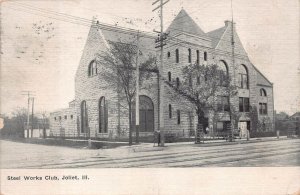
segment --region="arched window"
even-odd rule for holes
[[[267,95],[266,90],[262,88],[260,90],[260,96],[262,96],[266,97]]]
[[[191,63],[191,49],[189,47],[188,52],[188,63]]]
[[[193,81],[191,75],[189,78],[189,87],[192,87],[193,85]]]
[[[207,61],[207,52],[204,52],[204,61]]]
[[[88,124],[88,120],[87,111],[86,102],[85,100],[81,102],[81,133],[85,133],[87,132]]]
[[[172,118],[172,107],[170,103],[169,106],[169,118]]]
[[[167,54],[168,59],[169,57],[170,59],[170,55],[171,55],[169,51]]]
[[[240,65],[238,71],[239,87],[244,89],[248,89],[249,85],[248,84],[248,72],[246,67],[244,66],[246,65]]]
[[[225,61],[221,60],[220,62],[219,60],[218,67],[220,70],[220,84],[221,86],[225,86],[227,85],[228,75],[228,67]]]
[[[98,70],[97,69],[97,62],[94,60],[92,60],[89,65],[88,68],[88,76],[92,76],[96,75]]]
[[[181,122],[180,110],[177,110],[177,124],[179,125]]]
[[[179,50],[177,48],[175,52],[176,52],[176,63],[179,63]]]
[[[168,80],[170,83],[172,79],[171,76],[171,72],[168,72]]]
[[[102,96],[99,100],[99,110],[98,108],[99,114],[99,133],[107,133],[108,123],[108,111],[106,101],[104,96]]]
[[[200,76],[197,76],[197,83],[199,86],[200,82]]]
[[[176,79],[176,87],[178,88],[180,84],[180,81],[178,77]]]
[[[199,50],[197,50],[196,53],[196,64],[199,64],[200,63],[199,56]]]

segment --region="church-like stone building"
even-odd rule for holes
[[[252,125],[250,110],[257,109],[257,118],[260,123],[260,129],[266,131],[273,131],[273,123],[274,103],[273,96],[273,85],[250,61],[236,31],[235,24],[226,20],[224,26],[210,32],[205,33],[200,28],[186,12],[183,8],[165,31],[169,33],[167,44],[164,48],[164,68],[163,77],[169,80],[181,81],[182,73],[182,68],[191,63],[208,64],[218,64],[236,83],[239,88],[238,97],[235,101],[241,114],[239,121],[239,127],[243,132],[247,129],[258,132],[257,125]],[[128,110],[125,104],[121,104],[118,95],[114,90],[105,88],[104,83],[99,74],[104,66],[96,61],[97,55],[109,47],[109,42],[129,42],[136,39],[136,32],[116,28],[106,27],[95,22],[91,26],[85,46],[75,77],[75,99],[70,103],[68,108],[51,113],[50,118],[50,135],[60,137],[107,138],[124,137],[128,136]],[[152,87],[145,88],[141,87],[140,92],[140,136],[153,135],[154,130],[158,130],[158,103],[159,95],[157,71],[153,71],[150,78],[143,83]],[[171,99],[168,94],[173,92],[165,85],[164,116],[165,131],[175,133],[181,136],[190,136],[195,130],[197,122],[192,111],[187,110],[180,104]],[[206,125],[216,132],[226,131],[226,125],[229,121],[228,111],[229,107],[229,98],[221,95],[218,99],[218,111],[223,114],[214,125],[208,113],[208,121]],[[139,46],[143,56],[150,54],[159,56],[159,48],[155,48],[155,37],[145,33],[140,33]],[[232,58],[232,36],[234,40],[234,65]]]

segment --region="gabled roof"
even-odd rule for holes
[[[232,41],[232,35],[234,39],[234,46],[235,54],[246,56],[248,56],[242,44],[236,31],[235,25],[236,24],[231,21],[226,20],[225,22],[225,26],[222,27],[212,31],[208,32],[207,35],[212,41],[212,47],[219,50],[230,52],[232,51],[231,47]],[[233,27],[232,25],[233,23]]]
[[[300,112],[297,112],[292,115],[289,117],[291,118],[295,117],[300,116]]]
[[[226,26],[219,28],[215,30],[208,32],[207,33],[208,36],[212,38],[212,47],[215,48],[221,39],[226,29]]]
[[[173,35],[181,33],[186,33],[194,35],[203,37],[207,37],[207,36],[203,31],[187,13],[184,9],[182,9],[175,18],[167,29],[166,32],[170,32],[170,35]]]
[[[127,32],[123,30],[115,28],[117,29],[113,30],[109,29],[108,30],[104,28],[102,29],[100,25],[100,29],[104,39],[109,45],[109,42],[118,42],[133,45],[137,45],[137,37],[138,31]],[[152,36],[142,33],[140,33],[139,44],[139,48],[142,54],[144,54],[140,57],[146,59],[148,55],[155,55],[155,38],[157,37]]]
[[[252,63],[252,65],[256,71],[257,75],[257,84],[268,86],[272,87],[273,86],[272,82],[271,82],[255,67]]]

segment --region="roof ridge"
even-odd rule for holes
[[[186,11],[182,8],[178,14],[176,16],[168,27],[166,31],[170,31],[170,33],[176,32],[185,32],[189,34],[206,37],[207,36],[206,34],[193,19]]]

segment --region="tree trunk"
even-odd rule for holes
[[[29,125],[27,125],[27,138],[29,138]]]
[[[132,107],[131,102],[127,105],[129,105],[129,145],[132,145]]]
[[[204,126],[203,128],[204,122],[204,112],[200,109],[202,108],[198,107],[196,113],[197,111],[197,120],[198,122],[197,127],[197,131],[201,131],[200,132],[200,134],[203,134],[203,130]],[[201,130],[200,128],[199,130],[200,126],[200,123],[202,126]],[[196,133],[195,137],[196,135],[197,137],[197,132]],[[198,138],[201,139],[201,137]],[[201,143],[201,140],[200,141]]]
[[[203,128],[202,129],[202,133],[203,131],[205,121],[204,112],[200,109],[198,109],[198,115],[197,113],[198,117],[198,124],[202,124]]]

